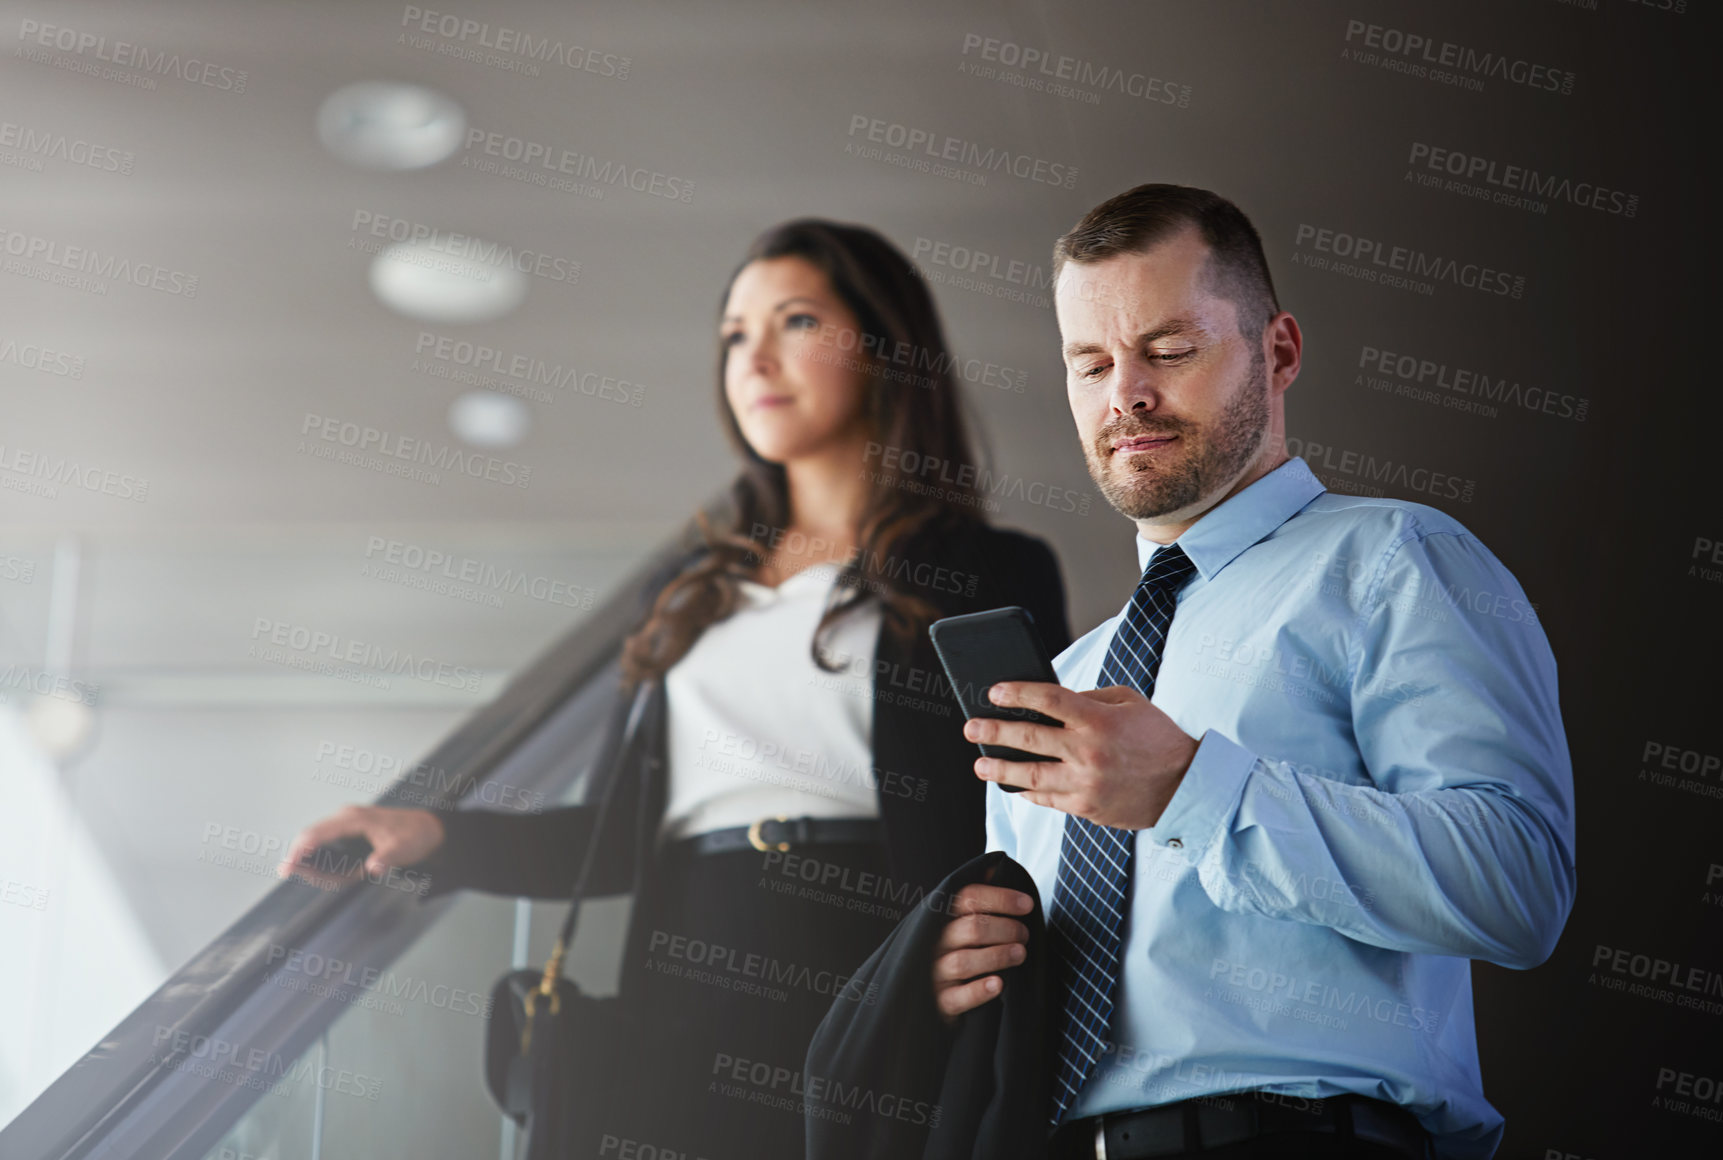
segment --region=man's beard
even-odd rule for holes
[[[1269,418],[1265,361],[1258,350],[1247,379],[1209,429],[1169,416],[1127,414],[1107,424],[1097,435],[1086,456],[1092,478],[1110,505],[1130,519],[1152,518],[1190,507],[1239,475],[1257,457]],[[1126,437],[1175,435],[1178,449],[1171,458],[1164,452],[1152,452],[1131,463],[1124,452],[1112,452],[1113,442]]]

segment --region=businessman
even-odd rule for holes
[[[1052,1157],[1490,1157],[1504,1120],[1482,1095],[1467,960],[1529,969],[1549,957],[1575,891],[1572,774],[1558,707],[1555,664],[1534,608],[1506,567],[1466,528],[1434,506],[1331,494],[1285,446],[1284,397],[1300,371],[1302,332],[1278,303],[1256,230],[1234,204],[1206,190],[1145,184],[1098,205],[1055,245],[1055,302],[1073,418],[1096,486],[1136,527],[1141,579],[1122,611],[1067,648],[1055,662],[1060,684],[1005,682],[990,690],[995,703],[1041,710],[1064,727],[976,719],[966,735],[1057,759],[1027,764],[980,758],[974,772],[988,782],[988,842],[1027,867],[1047,905],[1053,1088],[1047,1119]],[[1025,952],[1027,895],[979,884],[965,888],[939,942],[932,978],[938,1008],[949,1020],[997,997]]]

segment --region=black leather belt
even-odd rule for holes
[[[1332,1134],[1338,1140],[1353,1138],[1400,1149],[1408,1158],[1426,1157],[1428,1136],[1414,1115],[1397,1105],[1352,1094],[1314,1100],[1263,1091],[1246,1091],[1082,1119],[1062,1125],[1050,1139],[1049,1160],[1142,1160],[1191,1154],[1260,1137],[1296,1133]]]
[[[687,847],[695,854],[712,854],[751,849],[762,851],[786,851],[806,845],[880,842],[883,838],[883,830],[879,819],[820,819],[808,817],[789,818],[780,816],[758,820],[751,825],[727,828],[700,834],[686,840]]]

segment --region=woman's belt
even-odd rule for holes
[[[792,819],[784,816],[759,819],[750,825],[725,828],[696,835],[684,840],[687,847],[695,854],[715,854],[749,849],[782,852],[809,845],[877,843],[883,840],[883,827],[878,818],[821,819],[803,816]]]

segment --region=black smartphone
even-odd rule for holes
[[[978,717],[1029,721],[1061,728],[1063,723],[1034,710],[998,706],[989,700],[986,692],[995,683],[1006,681],[1058,682],[1052,662],[1027,610],[1017,605],[936,620],[929,629],[934,647],[966,719]],[[1060,759],[995,744],[980,744],[983,755],[1018,762],[1056,761]],[[1020,793],[1022,787],[1000,783],[1001,790]]]

